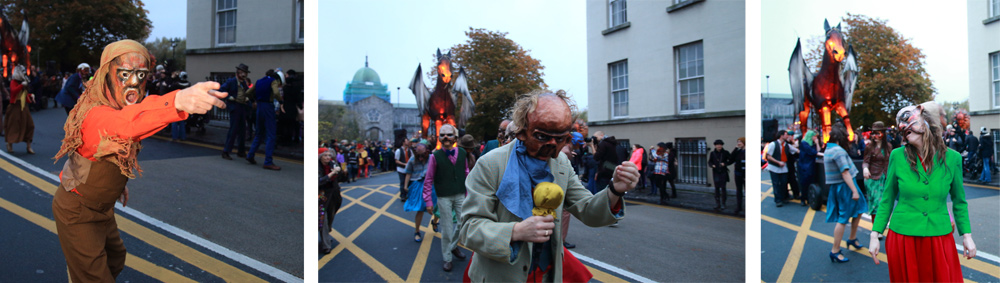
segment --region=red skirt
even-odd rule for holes
[[[589,282],[592,277],[592,275],[585,265],[584,265],[569,251],[564,246],[563,273],[563,282]],[[534,271],[530,272],[527,282],[539,282],[543,281],[546,272],[542,272],[537,267]],[[468,276],[471,263],[466,266],[463,276],[463,282],[467,283],[471,282],[471,278]]]
[[[950,233],[946,235],[926,237],[900,235],[888,229],[885,241],[890,277],[890,281],[895,282],[964,282],[955,242],[953,237]]]

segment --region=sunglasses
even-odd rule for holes
[[[567,134],[563,134],[558,136],[546,134],[547,133],[538,132],[536,132],[531,135],[535,138],[535,139],[541,142],[545,143],[549,141],[550,140],[555,140],[556,143],[562,143],[570,138],[571,137]]]
[[[444,138],[448,137],[448,138],[456,136],[453,134],[440,134],[439,137]]]

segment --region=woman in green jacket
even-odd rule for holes
[[[942,137],[942,127],[935,111],[925,111],[923,105],[903,108],[897,115],[897,123],[908,144],[904,147],[893,150],[890,156],[884,191],[872,228],[869,250],[876,264],[879,247],[878,234],[885,232],[890,281],[896,282],[909,281],[932,282],[962,282],[963,278],[954,240],[951,234],[953,230],[946,202],[950,194],[956,229],[963,237],[964,255],[970,259],[975,257],[976,249],[971,234],[967,205],[964,192],[960,153],[945,147]],[[891,216],[892,224],[885,230]]]

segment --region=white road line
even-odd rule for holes
[[[221,255],[273,277],[284,282],[302,282],[303,279],[251,258],[214,243],[192,234],[184,230],[163,222],[129,207],[122,207],[121,204],[116,202],[115,207],[122,213],[127,214],[173,234],[178,237],[185,239]],[[0,155],[57,183],[59,182],[58,176],[45,171],[40,168],[0,150]]]
[[[651,280],[642,276],[632,273],[606,263],[588,257],[576,252],[573,252],[573,255],[580,260],[588,263],[594,265],[625,276],[637,282],[654,283],[658,281]]]
[[[1000,257],[981,251],[976,251],[976,258],[981,258],[986,259],[995,263],[1000,264]],[[960,244],[956,243],[956,247],[958,252],[961,257],[964,252],[964,246]],[[873,222],[869,214],[866,213],[862,214],[862,219],[869,221],[869,222]]]

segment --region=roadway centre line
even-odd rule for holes
[[[131,258],[126,261],[126,265],[134,269],[139,272],[147,275],[163,282],[196,282],[171,270],[160,267],[130,253],[126,253],[126,257]],[[4,199],[0,197],[0,206],[12,213],[32,223],[45,229],[54,234],[57,234],[56,226],[54,221],[47,218]]]
[[[223,151],[223,147],[207,144],[188,141],[173,141],[176,143],[180,143],[212,149]],[[283,157],[272,156],[271,158],[291,163],[303,164],[303,160],[285,158]],[[155,135],[151,137],[157,139],[164,141],[171,141],[165,137],[157,136]],[[254,156],[261,155],[267,155],[262,151],[258,151]],[[243,158],[245,159],[245,155]]]
[[[173,234],[176,236],[192,242],[221,255],[285,282],[301,282],[302,279],[274,267],[253,259],[192,234],[186,231],[156,219],[129,207],[124,207],[119,203],[115,202],[115,206],[121,213],[129,215]],[[42,176],[47,177],[58,184],[60,181],[57,176],[46,171],[25,161],[10,155],[6,152],[0,151],[1,156],[37,173]],[[35,186],[50,194],[54,194],[54,188],[50,190],[43,189],[37,185]],[[129,222],[126,218],[125,225]],[[51,184],[48,184],[53,187],[57,187]],[[159,233],[152,232],[154,235]],[[135,225],[141,227],[141,225]]]

